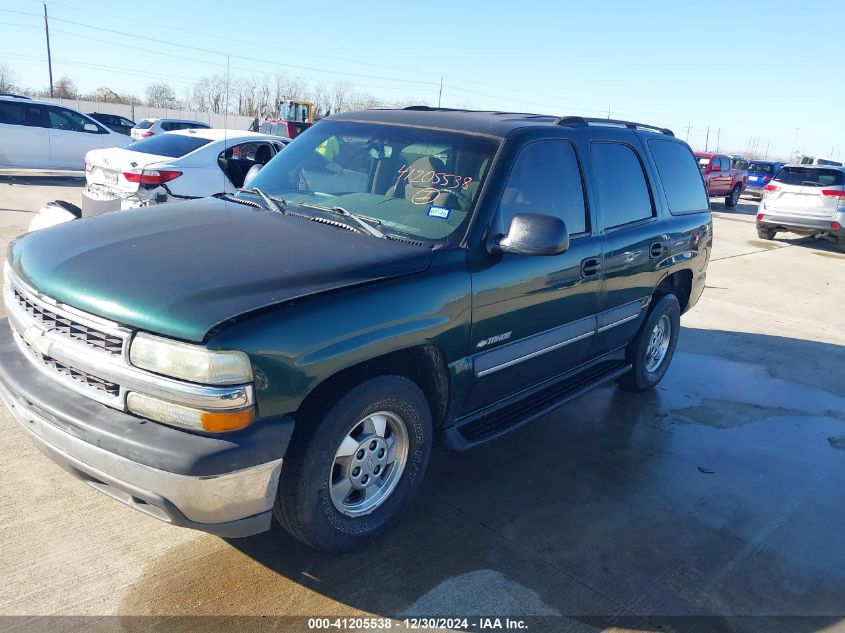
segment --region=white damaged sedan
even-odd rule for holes
[[[110,211],[210,196],[222,193],[233,193],[243,185],[250,171],[254,173],[280,151],[291,139],[257,133],[218,129],[187,129],[153,136],[130,144],[124,147],[89,151],[86,156],[86,186],[82,196],[82,217]]]
[[[65,201],[47,202],[32,220],[29,230],[44,228],[80,217],[87,217],[107,212],[234,192],[291,141],[287,138],[243,131],[216,129],[188,129],[156,135],[119,148],[90,150],[85,157],[86,185],[82,193],[81,209]]]

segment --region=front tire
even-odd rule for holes
[[[725,206],[729,208],[733,208],[737,206],[740,198],[742,188],[740,184],[736,184],[729,194],[725,199]]]
[[[403,376],[387,375],[367,379],[338,399],[320,419],[299,421],[307,426],[299,436],[295,436],[285,458],[273,513],[285,529],[303,543],[317,550],[339,553],[362,547],[391,527],[402,514],[421,485],[432,447],[432,420],[428,402],[418,386]]]
[[[627,390],[635,392],[643,392],[653,389],[661,381],[667,370],[676,349],[680,326],[680,305],[674,293],[665,295],[655,295],[652,307],[644,323],[636,337],[628,346],[626,354],[627,360],[632,366],[632,370],[620,379],[621,386]]]

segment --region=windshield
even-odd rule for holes
[[[149,129],[154,124],[154,120],[143,120],[139,122],[134,126],[138,129]]]
[[[464,226],[472,212],[497,146],[493,141],[456,132],[377,124],[325,120],[310,128],[294,140],[250,182],[250,187],[257,187],[268,194],[281,197],[290,205],[304,204],[343,208],[353,213],[377,220],[381,231],[438,241],[444,240]]]

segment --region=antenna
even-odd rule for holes
[[[228,145],[227,139],[228,133],[228,119],[229,97],[230,73],[230,58],[227,54],[226,79],[226,86],[224,104],[224,147],[223,149],[224,159],[227,157]],[[223,191],[225,194],[226,185],[226,181],[228,178],[228,174],[224,172],[222,175],[223,179]],[[229,167],[228,166],[228,162],[224,163]]]

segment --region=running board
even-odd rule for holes
[[[485,415],[472,417],[463,421],[459,420],[455,425],[446,429],[444,434],[447,446],[455,450],[465,450],[499,437],[514,430],[599,386],[616,379],[631,370],[632,365],[624,361],[608,360],[599,363],[573,377],[554,384]]]

